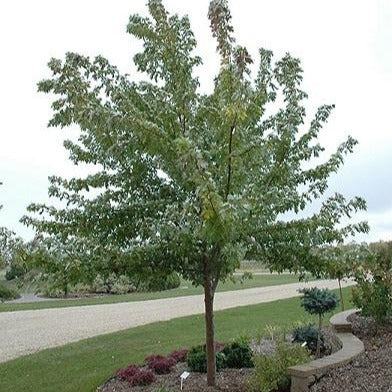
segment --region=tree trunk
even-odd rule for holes
[[[204,288],[205,316],[206,338],[207,367],[207,386],[215,386],[216,366],[215,356],[214,337],[213,305],[214,297],[214,291],[212,285],[211,277],[206,268],[205,267],[204,276]]]
[[[344,302],[342,289],[341,284],[341,280],[342,279],[338,278],[339,289],[340,293],[341,306],[341,310],[344,311]]]
[[[320,358],[321,350],[321,337],[322,319],[321,314],[319,314],[319,324],[317,340],[316,353],[316,358]]]

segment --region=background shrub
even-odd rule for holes
[[[281,390],[288,390],[290,383],[290,378],[287,374],[287,368],[296,365],[307,362],[309,359],[309,353],[307,349],[298,345],[291,346],[291,345],[284,343],[279,343],[275,354],[270,356],[259,354],[254,356],[253,360],[255,367],[255,372],[249,382],[249,385],[252,391],[259,392],[273,392]]]
[[[143,369],[138,367],[134,365],[131,365],[127,367],[118,371],[116,376],[122,380],[129,382],[132,385],[147,385],[153,382],[156,378],[154,373],[149,369]]]
[[[103,277],[99,274],[94,278],[94,280],[91,286],[91,291],[95,293],[107,293],[107,286]]]
[[[8,287],[3,284],[0,283],[0,301],[2,302],[6,300],[10,300],[15,299],[20,297],[19,293],[14,289]]]
[[[253,355],[252,351],[249,345],[245,342],[233,342],[225,347],[222,352],[226,358],[226,366],[229,368],[249,368],[253,367],[252,355]]]
[[[131,283],[128,277],[124,275],[122,275],[115,279],[115,280],[111,287],[110,292],[112,294],[125,294],[136,291],[135,290],[135,288]]]
[[[179,287],[181,283],[180,276],[174,272],[169,275],[165,276],[161,276],[157,274],[152,274],[146,279],[141,280],[137,286],[137,291],[144,291],[153,292],[160,291],[177,288]]]
[[[312,324],[300,326],[293,330],[293,336],[292,341],[299,344],[306,343],[307,348],[311,351],[312,354],[316,354],[318,337],[319,332],[317,327]],[[323,354],[329,351],[328,344],[327,346],[325,336],[322,331],[320,337],[320,350]]]
[[[16,264],[11,264],[10,268],[6,270],[5,276],[6,280],[10,281],[18,278],[22,278],[26,273],[25,269],[23,267]]]
[[[124,294],[129,293],[135,291],[135,287],[127,276],[123,275],[117,276],[115,274],[111,274],[105,277],[99,274],[98,274],[91,285],[91,291],[95,293],[118,294]]]
[[[207,357],[205,344],[191,348],[189,352],[186,359],[187,364],[190,370],[194,372],[207,373]],[[216,360],[216,370],[219,371],[226,367],[226,357],[222,351],[216,350],[215,354]]]

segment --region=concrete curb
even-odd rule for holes
[[[333,354],[320,359],[315,360],[303,365],[292,366],[288,368],[288,373],[291,377],[291,392],[305,392],[309,391],[309,385],[326,373],[331,369],[341,366],[350,362],[364,351],[364,346],[361,340],[352,334],[352,324],[346,319],[352,314],[358,312],[358,308],[335,314],[330,320],[331,325],[342,345],[341,349]]]

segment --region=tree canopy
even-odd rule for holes
[[[350,137],[337,147],[336,152],[323,162],[317,161],[324,149],[316,140],[334,105],[320,106],[308,126],[305,121],[305,102],[308,96],[301,88],[303,73],[299,60],[289,54],[275,60],[271,51],[260,48],[256,73],[251,72],[253,60],[245,47],[237,45],[226,0],[212,0],[208,12],[212,34],[216,41],[220,64],[212,93],[202,93],[194,70],[203,60],[195,54],[196,42],[187,16],[169,15],[160,0],[148,0],[149,17],[130,15],[127,32],[143,42],[143,51],[133,56],[137,69],[149,80],[133,81],[131,76],[122,74],[102,56],[91,58],[75,53],[67,53],[64,59],[51,59],[48,64],[53,76],[39,83],[38,90],[53,95],[51,126],[65,128],[75,124],[81,129],[78,141],[65,140],[64,145],[75,165],[83,163],[96,166],[93,173],[83,178],[66,179],[54,176],[50,178],[49,195],[65,202],[64,207],[31,204],[23,221],[44,235],[85,241],[90,249],[110,255],[114,266],[146,273],[177,271],[194,283],[204,285],[206,301],[207,349],[209,362],[208,383],[214,384],[213,327],[212,314],[214,293],[218,282],[229,277],[244,257],[264,261],[272,270],[301,269],[311,262],[311,250],[320,246],[343,241],[346,235],[368,230],[365,223],[342,225],[342,219],[366,207],[362,198],[347,200],[338,193],[324,200],[319,211],[305,218],[300,214],[308,205],[325,194],[329,176],[343,164],[344,156],[352,151],[357,141]],[[288,212],[298,213],[295,219],[287,220],[281,218]]]

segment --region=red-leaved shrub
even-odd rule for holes
[[[143,369],[133,365],[128,366],[128,367],[121,369],[117,372],[117,377],[123,380],[128,382],[132,385],[147,385],[151,383],[155,380],[155,374],[151,370],[147,369]]]
[[[173,358],[169,356],[170,357],[166,357],[159,355],[151,355],[147,357],[146,356],[145,361],[148,365],[150,369],[154,370],[156,374],[166,374],[170,372],[172,367],[178,362]]]
[[[167,357],[160,355],[151,355],[146,357],[145,357],[144,361],[149,365],[155,362],[163,359]]]
[[[176,363],[176,361],[172,358],[166,358],[159,361],[154,362],[152,365],[152,369],[158,374],[166,374],[170,372],[172,368]]]
[[[180,350],[176,350],[172,351],[169,355],[170,358],[172,358],[177,362],[181,362],[185,361],[186,357],[188,353],[188,350],[184,349]]]

